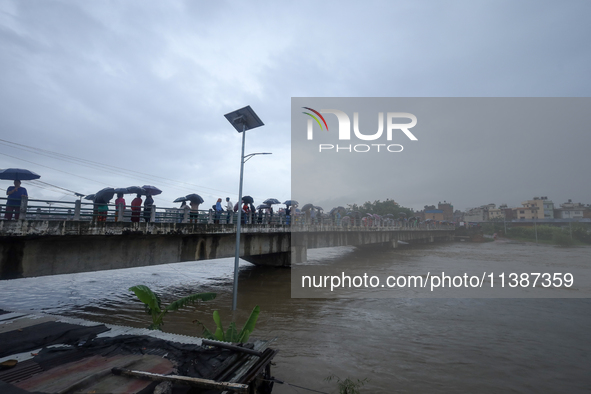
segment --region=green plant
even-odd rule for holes
[[[225,334],[219,313],[217,310],[213,312],[213,319],[216,324],[216,329],[213,334],[202,322],[197,321],[203,328],[203,335],[208,339],[217,340],[226,342],[243,343],[247,341],[255,326],[260,310],[258,305],[253,308],[253,309],[248,319],[240,332],[237,331],[235,322],[231,322],[228,329]]]
[[[206,301],[214,299],[217,294],[215,293],[202,293],[194,294],[184,297],[173,302],[165,308],[162,309],[160,297],[156,293],[152,292],[150,288],[144,285],[137,285],[128,289],[134,292],[138,299],[144,303],[146,312],[148,314],[152,317],[152,324],[147,328],[154,330],[161,330],[162,325],[164,324],[163,319],[166,314],[171,311],[175,311],[199,300]]]
[[[360,388],[370,380],[367,378],[361,379],[355,379],[355,380],[348,378],[342,379],[335,375],[332,375],[325,378],[325,381],[332,382],[330,381],[336,380],[338,391],[339,389],[339,394],[361,394]]]
[[[574,244],[574,242],[568,234],[556,233],[553,236],[553,242],[558,245],[563,246],[570,246]]]

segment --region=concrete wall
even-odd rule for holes
[[[214,234],[192,235],[172,234],[164,235],[126,234],[124,235],[103,235],[16,237],[0,237],[0,279],[39,276],[145,266],[178,262],[231,257],[235,256],[235,234]],[[249,256],[268,255],[290,251],[290,234],[285,232],[276,234],[246,233],[241,235],[240,255],[249,262]]]
[[[235,253],[235,226],[219,225],[201,225],[162,223],[149,224],[111,223],[96,225],[85,222],[14,221],[0,223],[0,279],[7,279],[145,266],[178,262],[233,257]],[[246,225],[241,235],[240,256],[253,264],[290,267],[291,263],[306,261],[308,248],[314,248],[353,245],[385,244],[396,248],[399,241],[412,242],[433,242],[437,240],[453,240],[453,230],[386,229],[382,228],[361,229],[320,227],[291,228],[282,226]]]

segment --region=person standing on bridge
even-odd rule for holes
[[[141,194],[137,194],[136,198],[131,202],[131,212],[132,210],[131,217],[131,222],[137,223],[140,221],[141,207],[142,203]]]
[[[9,186],[6,193],[7,197],[5,219],[7,220],[11,220],[14,211],[15,220],[18,220],[20,215],[20,210],[21,200],[24,195],[28,197],[27,190],[23,187],[21,187],[21,180],[14,180],[14,186]]]
[[[190,213],[190,221],[192,224],[194,219],[196,224],[197,222],[198,224],[198,217],[199,211],[198,213],[200,203],[196,200],[192,200],[190,203],[191,210]]]
[[[233,214],[233,205],[229,197],[226,197],[226,209],[227,213],[226,224],[229,224]]]
[[[144,219],[146,223],[149,223],[151,219],[152,207],[154,203],[154,201],[150,193],[149,192],[146,194],[146,198],[144,202]]]
[[[219,224],[222,212],[223,212],[222,203],[222,199],[220,198],[218,198],[215,207],[215,217],[214,222],[215,224]]]
[[[247,220],[247,216],[249,216],[250,211],[249,207],[247,203],[243,203],[245,204],[242,207],[242,216],[241,220],[242,224],[247,224],[248,218]]]
[[[117,193],[117,198],[115,201],[116,208],[115,217],[115,222],[117,222],[119,217],[119,213],[121,212],[123,213],[125,209],[125,204],[126,204],[123,193]]]

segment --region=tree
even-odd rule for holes
[[[387,199],[385,201],[375,200],[373,203],[369,201],[365,202],[363,205],[359,206],[356,204],[348,204],[349,209],[353,211],[359,211],[364,214],[366,213],[377,214],[382,216],[388,214],[393,214],[398,217],[400,213],[404,213],[408,216],[413,216],[414,212],[410,209],[401,206],[393,200]]]
[[[166,314],[171,311],[175,311],[199,300],[206,301],[216,298],[217,294],[215,293],[202,293],[194,294],[184,297],[173,302],[162,310],[160,297],[145,285],[136,285],[128,289],[134,292],[138,299],[144,303],[146,312],[148,314],[152,317],[152,323],[148,328],[152,330],[161,330],[162,325],[164,324],[163,319]]]
[[[219,313],[217,310],[213,312],[213,319],[216,324],[216,329],[213,334],[202,322],[197,321],[203,328],[203,334],[209,339],[223,341],[225,342],[242,343],[246,342],[254,329],[260,310],[258,305],[253,308],[253,309],[247,321],[240,332],[237,331],[235,322],[231,322],[227,331],[224,333],[223,327]]]

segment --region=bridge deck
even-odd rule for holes
[[[149,223],[75,221],[20,220],[16,221],[0,221],[0,279],[50,275],[144,266],[189,261],[231,257],[235,255],[236,226],[231,224]],[[413,242],[431,242],[453,238],[453,227],[440,225],[402,226],[366,226],[298,225],[276,225],[255,224],[242,226],[240,249],[240,257],[254,264],[289,267],[292,262],[306,261],[308,248],[314,248],[349,245],[387,244],[397,248],[398,241]]]

